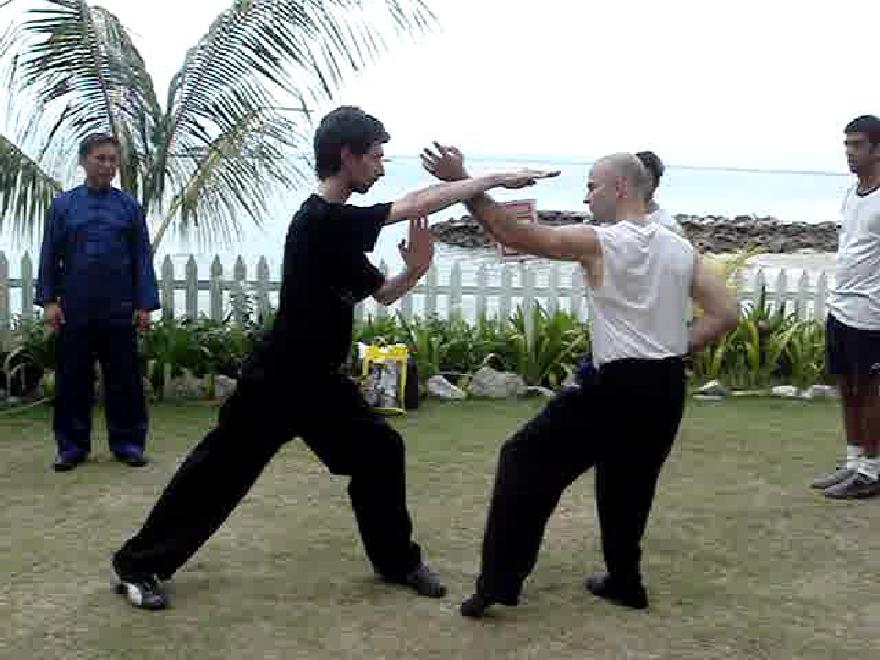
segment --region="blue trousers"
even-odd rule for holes
[[[145,446],[148,421],[137,351],[136,332],[132,323],[89,322],[65,323],[58,335],[56,350],[57,361],[54,429],[59,457],[72,460],[85,457],[90,451],[92,412],[94,401],[95,361],[99,362],[104,379],[106,420],[111,452],[120,457],[142,454]]]

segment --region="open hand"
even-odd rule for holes
[[[58,331],[64,323],[65,321],[63,312],[59,303],[55,302],[45,304],[44,309],[44,319],[53,331]]]
[[[434,150],[425,147],[421,155],[423,167],[435,177],[443,181],[456,181],[469,178],[464,166],[464,157],[460,150],[453,146],[445,146],[434,141]]]
[[[402,239],[398,245],[402,259],[410,271],[422,273],[428,270],[434,255],[434,239],[428,227],[428,218],[410,219],[408,241]]]
[[[145,331],[149,329],[151,321],[151,312],[147,310],[140,309],[135,311],[135,323],[137,328],[142,331]]]

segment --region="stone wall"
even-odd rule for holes
[[[795,253],[800,251],[835,252],[837,248],[837,228],[834,222],[811,223],[797,222],[787,223],[770,217],[740,216],[729,218],[718,216],[696,216],[680,214],[675,216],[688,238],[700,251],[712,253],[728,253],[751,247],[759,247],[769,253]],[[470,248],[493,248],[493,242],[487,237],[478,223],[468,215],[433,224],[431,229],[437,240],[454,246]],[[592,222],[592,218],[587,214],[565,211],[541,210],[539,214],[539,223],[550,225],[562,225]]]

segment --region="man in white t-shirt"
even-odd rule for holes
[[[596,221],[614,223],[604,228],[587,224],[553,227],[520,222],[485,194],[466,201],[468,209],[497,241],[520,252],[581,263],[586,272],[592,305],[591,321],[594,375],[582,377],[580,387],[565,390],[502,446],[483,544],[481,571],[474,594],[461,604],[462,615],[479,618],[491,604],[517,605],[523,582],[535,564],[545,526],[563,491],[589,468],[596,467],[596,497],[607,573],[588,577],[585,587],[593,594],[623,606],[644,610],[649,604],[640,571],[641,541],[648,519],[659,474],[674,442],[686,399],[684,357],[691,350],[700,350],[736,323],[737,306],[721,278],[706,267],[689,242],[646,218],[645,201],[651,179],[640,161],[631,154],[617,154],[597,161],[590,173],[586,200]],[[467,177],[460,151],[436,145],[437,151],[425,150],[424,167],[440,179],[453,180]],[[688,329],[688,303],[692,297],[705,313]]]
[[[635,154],[648,171],[652,180],[646,200],[646,216],[648,220],[653,221],[683,236],[683,229],[673,217],[656,202],[655,195],[665,170],[665,166],[659,157],[653,151],[642,151]]]
[[[822,490],[826,496],[837,499],[870,497],[880,494],[880,403],[878,392],[880,385],[880,118],[866,114],[850,122],[845,129],[845,145],[849,168],[859,179],[847,192],[843,201],[835,285],[830,297],[826,331],[828,371],[837,377],[841,392],[846,440],[846,455],[834,472],[816,479],[811,486]]]

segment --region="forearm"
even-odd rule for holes
[[[722,337],[732,326],[729,317],[721,317],[708,314],[704,314],[697,319],[692,325],[689,330],[689,352],[694,353],[701,351],[709,345]]]
[[[160,303],[157,278],[156,278],[146,225],[145,221],[141,217],[133,253],[134,297],[136,304],[136,308],[149,311],[160,308]]]
[[[35,297],[34,303],[41,306],[57,301],[57,259],[53,249],[44,247],[41,255],[36,286]]]
[[[39,259],[37,280],[35,288],[35,305],[44,306],[57,300],[57,286],[58,264],[59,260],[54,237],[55,233],[54,228],[55,221],[51,212],[45,224]]]
[[[410,193],[393,204],[388,222],[391,223],[413,218],[424,217],[449,207],[457,203],[472,199],[491,189],[501,185],[499,177],[492,175],[488,175],[463,180],[441,183]]]
[[[509,247],[518,248],[528,241],[529,225],[518,221],[515,216],[484,192],[465,202],[467,209],[493,239]]]
[[[427,268],[413,269],[406,268],[405,270],[392,277],[388,278],[382,286],[373,295],[374,299],[381,304],[386,305],[391,305],[413,288],[415,287],[427,271]]]

